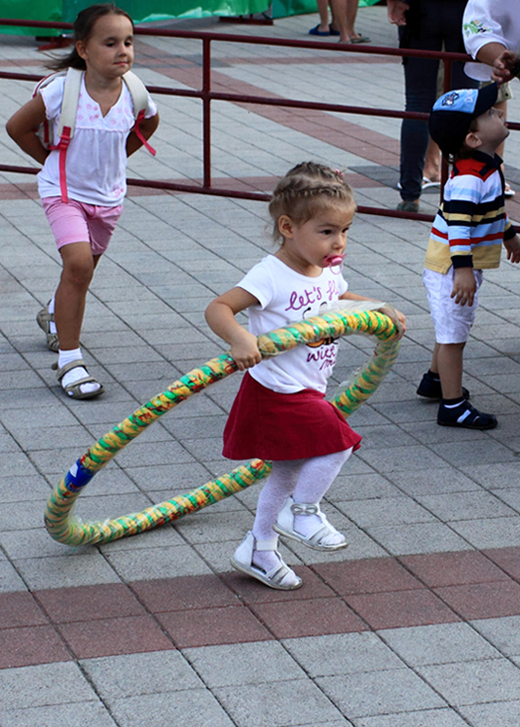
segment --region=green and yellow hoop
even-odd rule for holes
[[[238,370],[230,354],[226,353],[189,372],[104,435],[83,454],[54,488],[47,502],[45,513],[46,528],[53,539],[72,546],[107,542],[155,528],[209,505],[250,486],[270,473],[271,463],[255,459],[225,475],[185,494],[136,513],[100,522],[84,522],[71,514],[75,502],[87,484],[116,454],[161,416],[194,394]],[[346,417],[353,413],[377,388],[392,366],[397,356],[400,344],[398,325],[386,315],[373,311],[349,311],[329,313],[259,336],[258,345],[263,358],[278,355],[297,346],[329,337],[335,338],[356,333],[376,337],[377,344],[371,357],[353,376],[348,386],[333,399],[332,403]]]

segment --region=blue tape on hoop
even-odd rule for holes
[[[65,487],[71,492],[76,492],[88,484],[95,474],[95,472],[90,471],[81,466],[79,459],[70,469],[65,476]]]

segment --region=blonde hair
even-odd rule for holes
[[[278,221],[282,215],[287,215],[296,225],[301,225],[314,217],[323,209],[340,206],[351,206],[354,213],[356,206],[352,189],[345,180],[342,172],[314,162],[304,162],[293,167],[277,185],[273,193],[269,206],[269,212],[274,223],[273,232],[273,239],[277,241],[281,240],[282,236],[278,228]]]

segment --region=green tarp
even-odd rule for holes
[[[127,11],[136,23],[143,22],[163,21],[173,18],[198,18],[216,15],[221,16],[231,16],[265,12],[269,6],[269,0],[162,0],[158,2],[151,0],[116,0],[117,5]],[[63,0],[63,21],[73,23],[79,11],[92,4],[92,0]]]
[[[273,0],[272,5],[272,17],[275,19],[300,14],[314,13],[317,12],[317,7],[316,0]],[[380,0],[359,0],[359,7],[362,7],[376,4]]]
[[[62,12],[63,0],[0,0],[0,18],[32,20],[62,22]],[[55,31],[47,29],[27,28],[22,28],[10,26],[0,26],[1,32],[19,35],[35,35],[50,36],[59,34],[63,31]]]
[[[279,18],[293,15],[317,12],[316,0],[271,0],[233,0],[162,0],[158,2],[151,0],[116,0],[117,4],[129,13],[136,23],[160,21],[176,18],[198,18],[212,16],[234,16],[267,13],[272,5],[272,18]],[[0,0],[0,18],[17,18],[28,20],[74,22],[78,12],[92,4],[92,0]],[[0,26],[0,32],[43,36],[59,34],[60,31],[31,28],[19,28],[7,26]],[[379,0],[360,0],[359,7],[376,4]]]

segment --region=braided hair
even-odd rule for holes
[[[273,193],[269,206],[269,212],[274,224],[272,237],[276,240],[281,240],[282,236],[278,228],[278,221],[282,215],[286,215],[297,225],[301,225],[311,219],[322,210],[329,207],[346,206],[351,207],[355,210],[356,205],[351,187],[345,180],[342,172],[330,168],[325,165],[313,162],[304,162],[293,167],[277,185]]]

